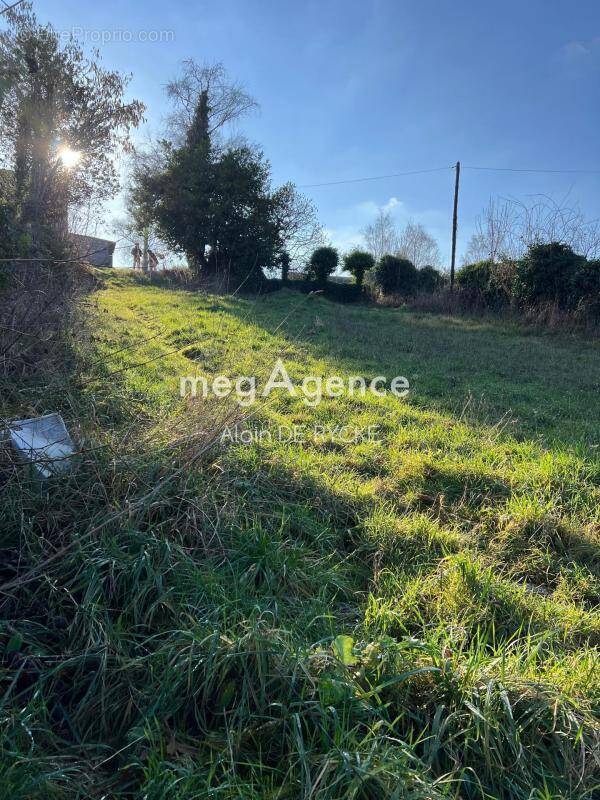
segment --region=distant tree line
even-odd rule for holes
[[[448,275],[428,265],[418,268],[407,258],[387,253],[376,260],[370,251],[356,249],[340,258],[338,251],[330,246],[319,247],[311,255],[304,276],[308,288],[323,290],[334,299],[357,300],[367,295],[375,299],[422,304],[431,309],[495,310],[513,309],[528,312],[552,308],[581,320],[600,320],[600,261],[577,253],[567,244],[560,242],[531,244],[520,259],[503,257],[464,264],[457,274],[454,290],[450,289]],[[354,283],[349,286],[333,281],[332,277],[340,266],[354,277]],[[288,285],[304,288],[297,280]],[[424,304],[425,296],[433,298]]]
[[[408,221],[403,229],[399,230],[390,212],[380,208],[374,221],[363,230],[364,248],[356,247],[342,256],[335,247],[322,245],[313,251],[303,271],[304,280],[313,288],[325,290],[330,297],[337,296],[341,299],[359,299],[365,296],[402,296],[407,299],[418,293],[432,292],[444,285],[445,276],[438,268],[441,262],[440,250],[437,243],[421,224]],[[350,285],[344,284],[342,275],[334,275],[339,270],[350,275],[355,281]],[[288,273],[282,273],[282,279],[287,283]],[[298,286],[297,274],[293,285]]]
[[[398,229],[390,211],[379,209],[375,220],[364,228],[363,233],[367,249],[374,257],[377,262],[385,255],[394,255],[410,261],[417,269],[428,265],[439,269],[441,262],[441,256],[437,242],[426,230],[422,224],[409,220],[402,230]]]
[[[400,256],[386,253],[377,260],[370,251],[356,248],[341,257],[337,249],[331,246],[321,246],[312,253],[303,275],[304,283],[309,288],[326,291],[330,297],[347,300],[357,300],[367,296],[400,296],[407,299],[418,293],[432,292],[444,285],[446,278],[442,272],[429,265],[418,268],[408,259]],[[349,285],[333,278],[339,267],[355,279],[353,283]],[[291,282],[284,280],[288,285],[303,288],[302,281],[295,280]]]

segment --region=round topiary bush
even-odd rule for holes
[[[349,253],[344,258],[344,269],[349,272],[354,276],[357,286],[362,287],[365,274],[373,268],[375,263],[374,257],[368,252],[356,249]]]
[[[337,267],[339,259],[338,252],[334,247],[325,246],[316,249],[313,253],[310,259],[307,271],[307,277],[310,281],[314,281],[319,287],[324,288],[327,282],[327,278],[334,272]]]
[[[418,287],[418,271],[410,260],[391,255],[384,255],[370,272],[371,284],[383,294],[398,294],[409,296],[415,293]]]

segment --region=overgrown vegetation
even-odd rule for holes
[[[67,361],[67,369],[73,365],[68,355],[69,347],[65,345],[79,327],[80,311],[79,300],[93,287],[95,279],[93,272],[83,265],[64,263],[58,265],[41,262],[10,262],[0,263],[0,373],[6,377],[10,376],[15,383],[14,390],[18,389],[22,380],[26,377],[48,375],[57,370],[64,373],[63,359]]]
[[[589,260],[561,242],[533,244],[520,259],[488,259],[463,265],[456,275],[456,286],[452,289],[445,275],[430,267],[426,267],[416,270],[413,265],[394,256],[383,256],[367,276],[367,282],[378,301],[387,304],[397,304],[408,301],[414,308],[451,314],[489,312],[535,322],[545,326],[568,328],[584,328],[592,332],[596,331],[600,320],[600,261]]]
[[[539,338],[510,326],[363,307],[340,307],[318,298],[283,291],[254,300],[169,290],[116,274],[100,294],[93,340],[80,350],[82,374],[37,390],[2,392],[2,416],[59,408],[84,450],[73,475],[40,486],[2,450],[1,708],[0,784],[5,797],[16,798],[347,798],[593,798],[598,790],[599,499],[596,389],[600,375],[598,351],[586,342]],[[413,387],[408,401],[373,397],[328,399],[315,409],[286,396],[243,413],[225,401],[179,400],[180,374],[268,374],[279,356],[293,375],[405,374]],[[306,442],[218,440],[221,430],[236,423],[240,430],[306,425]],[[379,426],[380,441],[342,442],[314,433],[312,425]]]
[[[77,313],[76,301],[93,283],[92,273],[84,266],[74,263],[68,224],[83,208],[88,212],[117,188],[115,156],[128,140],[129,133],[141,120],[144,106],[138,101],[124,101],[128,80],[117,72],[102,69],[97,58],[88,58],[75,40],[65,41],[58,31],[38,21],[29,2],[14,4],[1,17],[9,23],[0,33],[0,373],[12,375],[14,379],[57,370],[66,352],[61,345],[72,333],[70,328]],[[67,156],[77,160],[80,170],[71,170]]]
[[[566,245],[556,242],[532,246],[523,258],[516,262],[513,289],[513,295],[518,303],[525,305],[534,305],[546,302],[553,303],[562,308],[576,308],[579,302],[587,298],[579,293],[577,277],[588,264],[587,259],[574,253],[572,249]],[[592,266],[600,274],[600,262]],[[600,280],[596,284],[600,288]],[[600,294],[595,300],[600,299]]]
[[[597,321],[600,307],[600,262],[587,260],[584,256],[576,254],[569,246],[558,242],[532,245],[522,258],[514,261],[503,259],[498,261],[488,260],[463,266],[457,275],[457,287],[473,305],[496,309],[517,308],[525,313],[549,307],[572,314],[583,320]]]

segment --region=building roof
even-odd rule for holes
[[[107,252],[112,255],[116,246],[116,242],[100,238],[78,234],[70,233],[69,238],[73,244],[77,252],[78,257],[84,258],[92,255],[98,252]]]

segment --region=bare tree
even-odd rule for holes
[[[324,233],[322,227],[318,221],[316,209],[313,202],[305,196],[297,192],[292,183],[287,183],[275,192],[277,210],[276,223],[280,231],[283,246],[290,259],[290,265],[294,268],[299,268],[305,264],[314,250],[324,244]]]
[[[487,240],[484,234],[476,232],[470,238],[462,258],[462,265],[470,264],[485,260],[489,258],[489,250]]]
[[[502,258],[517,258],[521,247],[518,240],[518,233],[520,225],[518,209],[512,200],[496,199],[492,198],[483,213],[476,219],[476,233],[471,237],[465,254],[463,258],[463,263],[471,263],[477,261],[490,259],[496,261]]]
[[[519,215],[515,204],[509,200],[497,200],[491,199],[485,214],[484,221],[480,231],[485,234],[488,245],[488,258],[495,261],[502,257],[514,258],[518,256],[520,248],[518,241],[515,237],[519,229]]]
[[[589,258],[600,257],[600,225],[598,220],[588,220],[578,206],[569,206],[545,196],[537,196],[529,204],[513,199],[492,199],[476,223],[476,232],[471,238],[463,258],[463,264],[485,259],[497,261],[504,258],[517,259],[532,245],[547,242],[560,242],[568,245],[576,252]]]
[[[591,259],[600,258],[600,225],[598,220],[588,220],[578,206],[569,206],[561,204],[546,196],[538,196],[531,205],[517,204],[519,219],[519,237],[522,249],[541,242],[558,242],[568,245],[577,253]]]
[[[366,226],[362,232],[365,240],[367,249],[374,257],[378,261],[383,255],[395,253],[398,249],[399,243],[398,233],[393,218],[389,212],[380,209],[374,222]]]
[[[258,108],[258,104],[244,89],[240,84],[231,81],[225,68],[222,63],[198,65],[193,59],[188,59],[183,62],[181,76],[167,83],[166,92],[173,105],[173,110],[167,119],[169,132],[176,143],[181,143],[192,124],[201,98],[204,94],[208,105],[208,133],[213,143],[218,143],[218,134],[222,133],[223,128],[250,111]]]
[[[126,190],[124,194],[125,215],[112,220],[111,227],[113,234],[122,239],[124,248],[130,248],[133,258],[133,248],[137,245],[142,250],[141,267],[145,273],[149,268],[149,250],[153,251],[160,259],[164,259],[164,265],[182,260],[182,255],[169,246],[160,235],[151,211],[142,200],[139,191],[139,187],[145,176],[157,174],[166,169],[171,151],[170,145],[164,139],[156,140],[149,136],[130,153],[129,152],[126,167]]]
[[[425,229],[420,223],[416,223],[409,221],[400,235],[398,241],[397,255],[409,260],[418,268],[425,266],[439,267],[441,262],[439,247],[436,241]]]

